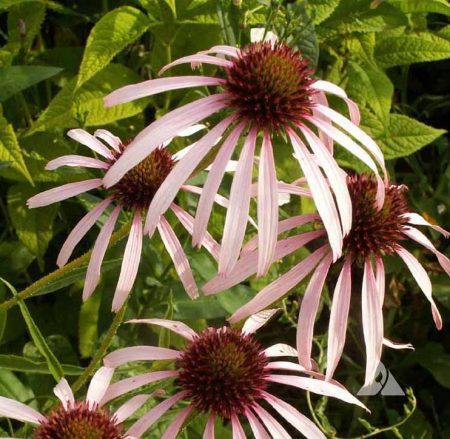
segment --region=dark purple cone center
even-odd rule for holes
[[[233,61],[233,66],[227,69],[227,79],[225,85],[225,89],[231,97],[230,105],[236,109],[240,117],[253,122],[258,128],[277,131],[287,126],[300,122],[303,115],[309,114],[312,104],[310,97],[313,91],[310,87],[314,80],[309,76],[312,72],[308,67],[307,61],[302,58],[301,53],[290,48],[283,43],[273,44],[269,42],[253,43],[243,49],[239,58]]]
[[[177,362],[179,373],[177,383],[181,389],[186,390],[193,404],[197,409],[206,413],[213,413],[225,419],[229,419],[232,414],[242,414],[251,403],[261,397],[261,393],[266,387],[265,370],[268,360],[260,345],[252,335],[243,335],[241,331],[225,327],[220,329],[210,328],[200,333],[196,339],[189,343],[181,357]]]
[[[397,242],[405,239],[401,229],[405,221],[401,216],[410,211],[404,193],[408,189],[404,186],[391,185],[386,190],[384,206],[378,211],[376,205],[377,184],[375,178],[365,174],[348,176],[348,188],[352,200],[353,216],[352,229],[344,241],[344,252],[352,254],[355,259],[364,259],[369,256],[380,256],[384,254],[391,254],[395,251]]]

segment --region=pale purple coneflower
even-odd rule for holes
[[[108,439],[136,439],[141,436],[131,436],[123,433],[122,423],[131,416],[148,401],[150,397],[163,394],[160,390],[149,395],[143,394],[135,396],[128,400],[113,413],[108,410],[102,400],[109,386],[114,370],[103,366],[94,375],[91,381],[84,401],[76,401],[70,386],[64,378],[54,387],[54,393],[59,400],[59,404],[51,409],[49,413],[45,415],[18,401],[0,396],[0,416],[35,425],[31,438],[38,439],[68,438],[73,439],[97,438]]]
[[[276,42],[272,35],[269,41],[253,42],[242,49],[221,45],[199,53],[181,58],[165,66],[160,73],[180,64],[210,64],[223,68],[223,74],[217,77],[201,76],[180,76],[150,80],[118,89],[105,98],[105,106],[110,106],[172,90],[206,86],[219,87],[218,92],[175,109],[154,122],[140,133],[120,159],[108,171],[104,180],[107,187],[112,186],[163,142],[177,132],[222,110],[229,113],[215,126],[180,160],[156,194],[148,211],[144,230],[151,235],[155,229],[160,215],[167,209],[179,189],[219,140],[223,138],[200,198],[194,225],[193,244],[199,246],[206,231],[215,195],[223,178],[226,166],[233,154],[240,138],[245,138],[230,191],[230,205],[227,211],[219,260],[219,273],[229,273],[238,259],[245,234],[250,201],[253,165],[256,145],[260,134],[262,140],[258,171],[258,234],[259,238],[258,275],[266,274],[275,251],[278,216],[275,161],[272,143],[274,139],[288,139],[308,181],[319,213],[323,219],[335,260],[341,255],[344,237],[351,228],[351,202],[345,183],[346,174],[337,164],[332,155],[334,140],[373,169],[379,183],[378,202],[382,206],[384,186],[379,174],[376,162],[385,173],[383,154],[374,141],[358,127],[360,116],[356,104],[348,98],[344,90],[330,82],[313,79],[308,63],[299,51],[293,50],[283,42]],[[336,95],[346,101],[351,120],[330,108],[325,93]],[[256,30],[260,37],[263,32]]]
[[[430,224],[419,214],[410,212],[404,193],[407,188],[403,185],[389,185],[386,189],[384,205],[379,211],[376,200],[377,184],[373,177],[362,174],[347,177],[353,208],[353,221],[351,230],[344,240],[344,256],[342,268],[334,291],[329,325],[327,354],[328,362],[326,377],[332,378],[344,348],[352,286],[352,268],[362,267],[364,273],[362,285],[362,320],[366,351],[366,385],[373,381],[380,361],[383,344],[393,348],[411,348],[409,344],[396,344],[384,338],[382,307],[385,293],[385,275],[383,256],[396,254],[403,260],[431,305],[432,314],[437,328],[442,329],[441,317],[432,297],[432,286],[426,271],[416,258],[402,246],[402,242],[415,241],[434,253],[445,272],[450,275],[450,260],[435,248],[432,242],[413,225],[428,226],[448,237],[448,232],[438,226]],[[234,323],[274,303],[313,272],[302,300],[299,315],[297,331],[297,346],[300,364],[311,369],[311,354],[314,324],[320,300],[321,292],[332,263],[332,250],[328,243],[322,243],[311,254],[273,282],[266,286],[251,300],[232,315],[228,321]],[[241,258],[235,269],[226,277],[218,276],[209,281],[202,289],[207,295],[214,294],[236,285],[255,273],[257,269],[257,242],[254,238],[244,248]],[[274,261],[280,259],[323,236],[325,232],[321,229],[301,233],[278,241]],[[319,220],[318,214],[308,214],[289,218],[279,223],[279,233]]]
[[[264,349],[252,334],[267,322],[277,310],[266,310],[249,318],[241,330],[229,327],[209,328],[197,333],[182,322],[159,319],[133,320],[129,323],[141,323],[161,326],[170,330],[186,339],[186,346],[181,350],[149,346],[126,347],[108,354],[103,360],[106,366],[115,368],[133,361],[172,360],[175,367],[170,370],[150,372],[113,383],[104,397],[104,402],[145,385],[167,379],[174,379],[176,393],[153,408],[128,429],[127,434],[131,436],[140,436],[178,402],[186,403],[164,433],[161,439],[174,439],[191,413],[202,413],[208,417],[202,439],[215,439],[214,426],[216,418],[231,422],[233,439],[246,439],[241,420],[248,422],[256,438],[268,438],[287,439],[292,438],[283,426],[265,409],[271,407],[288,423],[308,439],[325,439],[324,435],[317,426],[294,407],[272,394],[279,384],[291,386],[325,396],[333,397],[365,408],[363,404],[336,381],[327,382],[321,374],[308,370],[296,363],[288,361],[271,360],[275,357],[297,357],[297,351],[288,345],[278,344]]]
[[[131,291],[138,272],[143,242],[143,229],[142,218],[156,193],[167,177],[178,159],[178,154],[172,156],[167,149],[161,147],[153,150],[151,154],[124,175],[120,181],[108,189],[105,199],[99,203],[82,218],[71,232],[62,247],[57,259],[57,264],[60,268],[67,263],[75,247],[109,207],[114,205],[97,237],[88,266],[83,291],[83,300],[89,298],[100,281],[102,263],[112,234],[121,211],[132,213],[132,223],[124,253],[119,277],[111,309],[116,312],[120,309]],[[129,147],[118,138],[106,130],[97,130],[93,136],[80,128],[68,131],[68,136],[89,148],[102,157],[101,159],[75,155],[62,156],[49,162],[45,169],[54,170],[62,166],[71,166],[98,169],[105,172],[120,158]],[[157,227],[164,245],[173,261],[176,270],[188,295],[192,298],[198,297],[198,289],[186,255],[180,242],[165,216],[161,215],[158,220]],[[32,208],[41,207],[58,202],[94,189],[104,188],[103,178],[94,178],[57,187],[38,194],[28,200],[28,206]],[[186,230],[192,235],[195,219],[172,200],[168,206]],[[219,245],[209,234],[205,234],[202,243],[215,259],[218,259]],[[193,186],[183,186],[182,189],[192,192],[197,188]],[[199,127],[190,127],[188,131],[191,132]],[[196,192],[201,193],[201,188]]]

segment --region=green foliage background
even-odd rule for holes
[[[62,183],[90,178],[92,174],[74,169],[45,172],[45,162],[60,155],[75,152],[77,145],[65,136],[66,129],[105,127],[125,139],[133,138],[144,126],[169,110],[207,91],[174,92],[105,109],[101,98],[118,87],[154,76],[169,61],[219,43],[248,44],[250,27],[266,26],[304,52],[319,77],[340,84],[361,107],[363,128],[379,143],[385,153],[392,179],[410,186],[408,197],[412,208],[433,221],[449,227],[450,159],[447,130],[450,117],[450,6],[446,0],[386,0],[377,5],[369,0],[118,0],[89,1],[0,0],[0,276],[12,284],[0,284],[0,301],[6,301],[55,269],[55,260],[62,242],[83,214],[97,202],[95,195],[83,196],[46,208],[27,210],[25,200],[35,193]],[[124,242],[108,250],[101,284],[92,298],[82,305],[81,292],[86,265],[65,272],[63,276],[36,285],[30,299],[8,309],[0,307],[0,394],[45,410],[52,402],[51,389],[62,374],[74,383],[104,348],[147,343],[178,346],[181,341],[165,332],[123,325],[118,329],[110,308]],[[403,387],[412,387],[409,398],[373,396],[365,401],[372,415],[325,398],[308,401],[303,393],[282,389],[283,397],[307,414],[310,408],[331,437],[375,437],[421,439],[450,437],[450,392],[450,333],[435,331],[427,304],[403,266],[394,259],[387,264],[386,336],[414,343],[416,352],[384,352],[383,361]],[[223,324],[225,318],[292,263],[298,255],[272,268],[267,278],[251,280],[217,296],[191,301],[186,297],[160,241],[145,242],[140,272],[124,317],[165,316],[186,321],[196,328]],[[352,315],[344,358],[336,377],[356,393],[362,383],[364,358],[357,302]],[[297,289],[280,304],[285,311],[260,334],[263,342],[294,342],[296,316],[302,288]],[[432,278],[434,290],[447,326],[450,322],[450,284],[430,254],[415,250]],[[214,264],[205,253],[193,251],[181,229],[177,229],[201,285],[215,274]],[[322,367],[330,300],[326,289],[318,322],[315,353]],[[293,179],[300,172],[286,149],[277,144],[278,177]],[[26,438],[30,430],[1,420],[0,434]],[[200,439],[205,420],[200,417],[193,420],[180,437]],[[311,204],[294,201],[282,207],[284,216],[312,210]],[[223,210],[213,214],[211,232],[219,238],[223,224]],[[337,149],[341,165],[363,171],[363,167]],[[81,243],[78,256],[91,249],[98,227]],[[169,418],[165,418],[145,437],[159,439]],[[450,246],[436,234],[434,240],[443,253]],[[186,196],[181,204],[193,213],[195,202]],[[230,438],[229,426],[222,426],[216,437]],[[146,369],[142,366],[122,373],[126,374]],[[184,140],[176,140],[175,148],[182,148]],[[125,225],[129,219],[124,215],[119,221]],[[195,176],[200,183],[205,175]]]

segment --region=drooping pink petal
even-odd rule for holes
[[[194,231],[194,227],[195,221],[193,217],[187,212],[183,209],[172,202],[171,208],[181,223],[188,232],[192,235]],[[201,245],[205,247],[217,262],[218,261],[220,249],[220,247],[216,240],[206,231],[201,241]]]
[[[127,435],[138,438],[142,436],[153,424],[156,421],[165,413],[175,404],[186,396],[187,392],[185,391],[181,391],[156,406],[134,423],[126,433]]]
[[[186,419],[194,409],[194,408],[191,404],[180,411],[164,433],[161,439],[175,439],[179,432]]]
[[[272,395],[267,392],[263,391],[262,395],[265,400],[287,421],[308,439],[325,439],[326,437],[316,425],[292,406],[284,401]]]
[[[100,279],[101,267],[108,245],[118,217],[123,207],[119,205],[115,207],[113,211],[103,226],[95,242],[94,246],[88,266],[82,296],[84,301],[88,299],[96,288]]]
[[[153,382],[162,380],[170,378],[174,378],[178,377],[178,371],[170,370],[172,371],[165,371],[151,372],[128,378],[119,381],[110,385],[107,390],[101,402],[101,405],[105,405],[110,401],[124,394],[141,387],[149,384]]]
[[[251,334],[255,332],[260,328],[266,324],[280,309],[268,309],[257,313],[251,316],[246,320],[242,329],[242,333],[247,334]]]
[[[115,369],[108,367],[101,367],[93,376],[89,385],[86,397],[86,401],[91,409],[92,408],[100,403],[103,398],[112,378]]]
[[[89,133],[82,129],[72,129],[67,132],[67,136],[71,138],[79,143],[88,147],[102,156],[107,159],[112,160],[114,159],[114,157],[110,150],[101,142],[95,137]]]
[[[94,136],[103,140],[104,141],[117,152],[121,152],[121,146],[122,142],[120,138],[114,135],[110,132],[108,130],[102,129],[98,129],[94,132]]]
[[[201,161],[212,148],[217,139],[222,136],[224,132],[233,121],[234,116],[230,116],[221,121],[198,141],[195,145],[175,166],[158,189],[149,207],[144,231],[151,236],[157,226],[160,216],[167,210],[177,194],[180,188],[189,178]]]
[[[414,240],[435,254],[441,266],[445,271],[450,276],[450,259],[445,256],[444,254],[437,250],[433,244],[422,232],[417,229],[410,227],[406,226],[402,228],[402,232],[407,236]]]
[[[264,350],[265,355],[269,357],[296,357],[299,355],[298,354],[297,350],[289,345],[281,343],[279,343],[269,347]]]
[[[414,346],[412,344],[408,343],[398,343],[393,341],[386,338],[383,338],[383,345],[384,345],[392,349],[408,349],[415,350]]]
[[[57,259],[57,264],[59,268],[65,265],[69,259],[73,251],[76,246],[96,222],[112,201],[112,197],[108,197],[108,198],[99,203],[80,220],[71,232],[62,246]]]
[[[329,250],[328,244],[321,247],[276,280],[264,288],[252,299],[246,304],[239,309],[228,319],[231,323],[235,323],[250,315],[255,313],[265,308],[279,299],[308,275],[311,271],[325,255]]]
[[[210,86],[222,85],[223,79],[211,77],[195,76],[179,76],[181,77],[176,77],[153,79],[122,87],[112,92],[104,98],[104,106],[108,107],[132,101],[143,97],[155,95],[166,91],[182,89],[193,87]]]
[[[328,181],[335,195],[341,219],[343,234],[345,235],[349,233],[352,225],[352,204],[346,181],[347,174],[341,170],[333,157],[320,140],[307,126],[299,126],[313,152],[318,160],[319,164],[323,169],[328,179]]]
[[[192,329],[184,323],[179,321],[175,321],[164,319],[154,318],[152,319],[133,319],[126,322],[129,323],[133,323],[154,325],[166,328],[190,341],[197,337],[197,333]]]
[[[75,406],[75,399],[72,391],[66,379],[62,378],[58,384],[54,387],[53,392],[61,402],[61,403],[66,411],[70,408]]]
[[[327,364],[326,379],[329,381],[332,377],[339,362],[342,354],[345,343],[348,318],[351,295],[351,258],[347,256],[336,284],[333,295],[328,333],[327,354]]]
[[[87,157],[78,155],[66,155],[57,158],[48,162],[45,168],[47,170],[55,170],[63,166],[78,167],[82,167],[102,169],[109,169],[110,165],[100,160],[91,157]]]
[[[232,46],[224,45],[216,45],[207,50],[199,52],[199,53],[204,54],[214,53],[221,54],[234,57],[238,57],[239,53],[240,53],[240,49],[237,48]]]
[[[281,424],[268,412],[265,409],[255,402],[253,405],[254,412],[258,415],[262,422],[265,427],[269,432],[273,438],[282,439],[291,439],[291,437]]]
[[[104,365],[108,367],[115,368],[132,361],[145,361],[168,360],[173,360],[179,357],[180,352],[172,349],[150,346],[137,346],[133,347],[129,347],[118,349],[112,352],[104,357]]]
[[[295,152],[296,157],[309,183],[314,201],[328,235],[328,239],[333,252],[333,261],[336,261],[342,254],[343,239],[341,227],[335,203],[327,183],[318,166],[315,164],[305,146],[296,133],[289,129],[289,136]]]
[[[404,216],[408,223],[416,225],[420,225],[427,226],[432,228],[443,235],[446,239],[450,237],[450,233],[438,225],[432,224],[426,220],[420,215],[416,213],[411,212],[404,215]]]
[[[98,178],[66,184],[40,193],[28,199],[27,204],[29,208],[43,207],[70,198],[99,187],[102,185],[102,180]]]
[[[174,264],[174,266],[187,293],[193,299],[198,298],[198,289],[186,255],[175,233],[165,218],[161,215],[160,221],[157,227],[163,242]]]
[[[267,274],[273,259],[277,240],[278,212],[278,201],[277,180],[272,145],[268,133],[265,133],[261,149],[259,165],[258,186],[258,202],[257,206],[258,212],[258,245],[259,249],[258,254],[258,265],[257,276],[263,276]]]
[[[308,370],[302,366],[297,363],[286,361],[277,361],[273,362],[269,362],[265,368],[267,370],[273,370],[271,369],[303,373],[316,378],[320,379],[324,379],[326,377],[322,373],[311,370]]]
[[[0,416],[18,420],[23,422],[27,422],[35,424],[39,424],[45,422],[46,418],[41,414],[35,410],[20,402],[7,398],[0,396]]]
[[[249,211],[251,193],[251,186],[253,163],[257,131],[253,127],[248,135],[239,158],[237,169],[233,180],[230,192],[230,203],[226,215],[218,267],[219,274],[227,274],[232,270],[239,256],[245,233]]]
[[[322,142],[332,155],[334,151],[334,144],[333,139],[322,131],[318,130],[319,137]],[[321,104],[324,106],[329,106],[327,97],[324,92],[318,92],[311,95],[312,102]],[[315,119],[322,119],[326,124],[330,124],[331,120],[327,117],[316,111],[313,105],[312,112]]]
[[[128,296],[134,284],[137,275],[142,249],[143,242],[142,221],[140,209],[136,209],[133,219],[128,239],[123,257],[119,278],[114,295],[112,306],[112,311],[117,312],[122,307]]]
[[[235,149],[238,140],[245,126],[244,121],[235,127],[225,140],[219,150],[211,166],[211,169],[205,182],[198,204],[194,225],[194,229],[192,239],[192,244],[197,247],[202,240],[206,231],[214,201],[225,171],[227,165]]]
[[[432,314],[437,329],[442,329],[442,319],[438,309],[433,299],[432,294],[432,287],[431,282],[425,270],[418,260],[409,252],[401,246],[397,246],[396,252],[400,256],[407,266],[424,294],[429,301],[431,305]]]
[[[161,75],[170,68],[175,67],[173,66],[189,63],[194,63],[203,64],[201,63],[216,65],[222,67],[228,67],[228,68],[233,66],[232,62],[224,59],[213,56],[201,54],[195,54],[193,55],[189,55],[178,59],[166,65],[159,71],[159,75]]]
[[[109,188],[116,183],[131,169],[143,160],[168,139],[173,137],[181,131],[202,120],[223,108],[227,105],[222,94],[215,94],[190,103],[168,113],[158,119],[142,131],[125,150],[122,155],[107,172],[103,180],[105,187]]]
[[[245,415],[250,425],[252,431],[255,437],[255,439],[271,439],[271,438],[261,423],[256,416],[252,413],[250,409],[245,410]]]
[[[345,402],[357,405],[367,410],[367,408],[356,398],[348,391],[342,387],[327,381],[304,377],[284,375],[268,375],[266,379],[269,381],[296,387],[321,395],[336,398]]]
[[[232,438],[235,439],[246,439],[246,436],[241,424],[238,418],[235,414],[232,414],[231,416],[232,434]]]
[[[299,363],[309,370],[312,370],[311,355],[313,339],[314,325],[320,301],[322,291],[332,260],[331,254],[327,254],[318,265],[313,274],[309,282],[301,303],[298,319],[296,340],[297,342],[297,349],[299,356]]]
[[[215,439],[215,417],[214,415],[210,415],[208,418],[208,419],[202,439]]]
[[[113,417],[116,424],[120,424],[130,417],[150,399],[152,395],[144,394],[140,394],[142,395],[137,395],[133,397],[122,405],[114,412]]]
[[[377,289],[379,296],[380,305],[383,306],[384,302],[385,292],[385,271],[383,261],[381,257],[377,256],[375,259],[376,266],[375,269],[375,278]]]
[[[372,266],[370,259],[366,259],[364,265],[364,272],[362,286],[362,319],[364,338],[366,349],[366,361],[365,386],[372,384],[376,377],[376,373],[380,362],[383,343],[383,321],[382,306]]]
[[[278,182],[278,190],[279,194],[283,194],[296,195],[305,197],[312,198],[312,193],[310,189],[303,188],[298,186],[294,184],[290,184],[282,182]]]

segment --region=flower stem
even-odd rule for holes
[[[45,276],[41,278],[20,292],[15,296],[8,300],[7,300],[0,304],[0,312],[5,311],[16,305],[21,301],[33,296],[41,289],[51,283],[57,280],[68,273],[72,270],[79,267],[88,262],[92,252],[92,249],[73,261]],[[127,224],[112,235],[108,248],[109,248],[116,244],[128,234],[130,228],[130,224]]]

